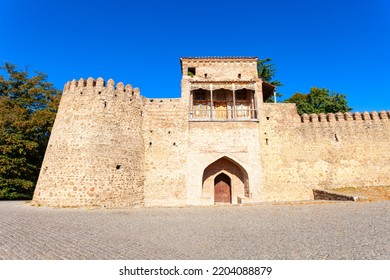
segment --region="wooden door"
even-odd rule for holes
[[[215,203],[231,203],[231,182],[230,178],[226,174],[222,173],[215,178],[214,183],[214,199]]]

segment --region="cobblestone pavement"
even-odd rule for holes
[[[33,207],[22,201],[0,201],[0,259],[175,259],[390,259],[390,201],[363,203],[349,202],[327,203],[236,206],[169,208],[97,209],[55,209],[43,207]]]

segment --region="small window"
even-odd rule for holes
[[[192,67],[188,68],[188,76],[192,76],[191,77],[196,75],[196,68],[195,67]]]

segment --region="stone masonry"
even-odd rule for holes
[[[74,207],[83,206],[127,207],[138,206],[168,206],[252,203],[271,201],[313,200],[313,189],[330,189],[338,187],[390,186],[390,112],[385,112],[306,115],[298,116],[295,104],[280,104],[263,102],[274,92],[274,87],[257,77],[257,57],[201,57],[197,58],[181,58],[182,77],[180,98],[149,99],[141,96],[138,88],[108,80],[88,78],[66,83],[34,195],[34,203],[50,206]]]

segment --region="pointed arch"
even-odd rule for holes
[[[217,182],[215,180],[221,179],[225,179],[226,184],[230,184],[231,192],[231,203],[236,204],[238,199],[239,198],[250,197],[250,193],[248,173],[246,171],[238,162],[227,156],[223,156],[214,161],[205,167],[203,172],[202,183],[202,196],[216,202],[215,197],[215,187]],[[230,179],[226,179],[227,176]],[[230,180],[230,182],[226,182],[226,181]]]
[[[229,176],[222,172],[214,178],[214,184],[216,184],[222,181],[229,185],[231,184],[231,180]]]

